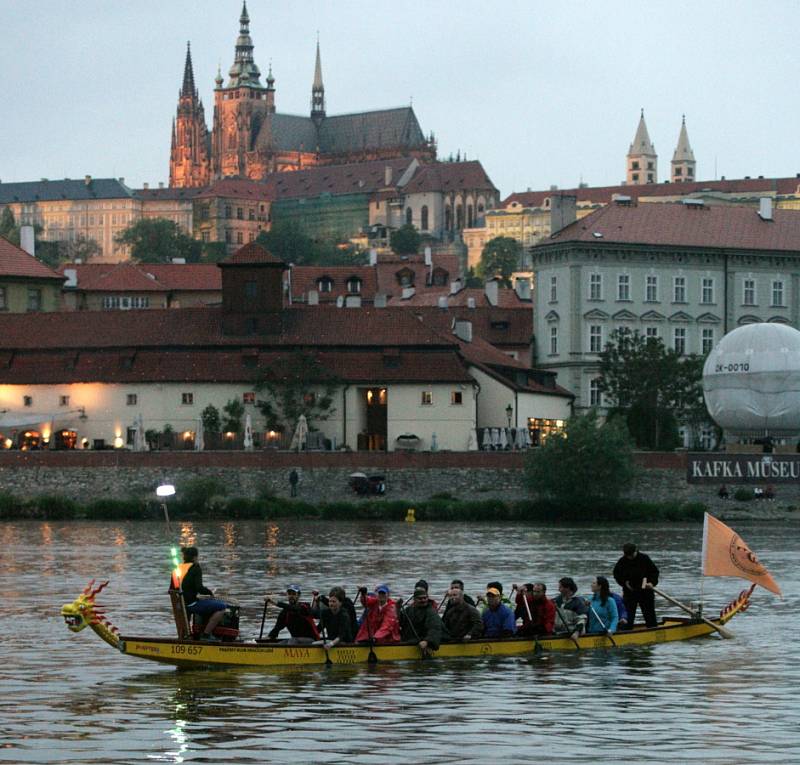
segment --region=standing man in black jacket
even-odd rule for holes
[[[658,584],[659,578],[659,570],[649,556],[639,551],[636,545],[632,543],[626,543],[623,547],[623,555],[618,561],[613,570],[614,579],[623,588],[623,601],[628,613],[628,621],[632,628],[638,604],[640,608],[647,627],[653,627],[657,626],[654,601],[655,597],[652,587]]]

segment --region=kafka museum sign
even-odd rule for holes
[[[756,484],[754,483],[800,483],[800,454],[777,455],[773,454],[746,454],[688,453],[687,458],[687,482],[692,483],[733,483]]]

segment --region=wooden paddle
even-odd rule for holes
[[[316,603],[320,616],[319,623],[321,631],[322,643],[326,659],[325,664],[327,666],[332,665],[328,650],[326,643],[327,643],[326,632],[324,622],[322,616],[322,608],[320,604],[319,593],[315,593],[313,598],[311,607],[313,612],[314,604]]]
[[[592,612],[600,625],[604,627],[605,626],[603,621],[599,615],[590,602],[589,603],[589,607]],[[611,642],[616,649],[617,645],[616,642],[612,635],[607,628],[606,628],[603,633]]]
[[[700,615],[691,608],[685,604],[668,595],[651,584],[647,584],[653,591],[666,600],[697,619],[698,619],[717,632],[725,639],[731,639],[735,638],[735,634],[718,624]]]

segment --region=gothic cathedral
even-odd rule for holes
[[[412,107],[406,107],[335,116],[327,116],[319,46],[317,42],[310,117],[277,113],[275,105],[275,80],[270,69],[264,86],[253,56],[253,44],[249,31],[249,18],[245,1],[240,18],[240,29],[235,48],[235,58],[226,84],[219,71],[215,81],[213,126],[210,135],[206,126],[204,110],[195,85],[190,50],[187,50],[183,81],[178,100],[177,116],[173,123],[170,162],[170,187],[199,187],[228,176],[262,181],[271,173],[290,171],[321,164],[344,164],[363,161],[411,156],[426,160],[436,159],[434,136],[424,136]]]

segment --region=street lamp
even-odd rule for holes
[[[513,408],[511,404],[509,404],[506,408],[505,410],[507,418],[508,426],[509,430],[511,427],[511,421],[513,413]]]

